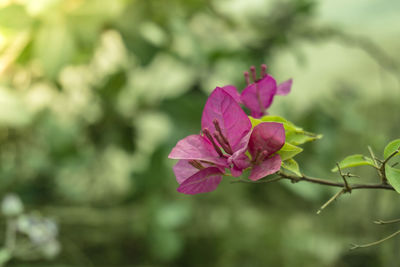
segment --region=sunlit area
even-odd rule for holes
[[[398,207],[400,180],[399,158],[387,144],[400,137],[399,111],[400,95],[400,2],[393,0],[376,1],[256,0],[112,0],[0,0],[0,266],[206,266],[361,267],[399,266],[400,234],[372,247],[350,249],[352,244],[366,244],[385,238],[398,230],[398,223],[378,224],[373,221],[400,219]],[[277,95],[267,113],[284,118],[310,133],[316,133],[295,157],[298,167],[293,174],[322,178],[333,183],[377,184],[390,190],[359,190],[343,189],[289,179],[269,183],[235,182],[248,178],[224,177],[216,190],[209,193],[190,195],[180,193],[173,168],[178,160],[167,158],[180,139],[202,132],[202,115],[207,99],[216,87],[234,85],[240,94],[247,86],[244,72],[255,66],[259,72],[263,63],[278,83],[293,79],[290,93]],[[367,155],[342,172],[336,163],[353,154]],[[386,180],[378,165],[383,171],[389,154],[391,172],[398,173],[399,181]],[[275,179],[275,173],[259,181]],[[247,105],[244,110],[249,116],[252,111]]]

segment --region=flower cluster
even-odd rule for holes
[[[258,118],[265,114],[267,109],[271,104],[275,95],[284,95],[290,92],[292,81],[290,80],[278,85],[273,77],[266,73],[266,65],[261,65],[261,79],[257,79],[254,66],[250,68],[253,83],[250,83],[249,72],[244,72],[247,86],[240,95],[233,85],[215,88],[208,98],[203,111],[201,123],[202,133],[198,135],[191,135],[179,141],[169,154],[169,158],[179,160],[173,169],[177,180],[180,185],[177,190],[182,193],[189,194],[195,194],[209,192],[215,190],[225,174],[236,177],[240,176],[245,169],[251,168],[249,179],[255,181],[276,172],[280,169],[282,162],[280,155],[276,154],[285,144],[285,132],[283,124],[275,122],[263,122],[253,128],[250,119],[242,109],[241,104],[250,109],[252,117]]]

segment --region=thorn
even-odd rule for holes
[[[348,183],[346,177],[345,173],[344,175],[340,167],[339,163],[336,163],[339,173],[342,178],[344,182],[344,189],[345,191],[343,192],[347,192],[351,193],[352,189]]]
[[[353,174],[349,172],[348,171],[345,175],[345,176],[350,178],[351,177],[361,178],[359,177],[361,176]]]
[[[344,188],[343,188],[339,191],[333,196],[323,205],[320,208],[317,212],[318,216],[320,214],[323,209],[324,209],[330,204],[338,198],[341,194],[345,193],[346,189]]]

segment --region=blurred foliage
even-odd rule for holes
[[[399,136],[398,109],[399,96],[396,40],[383,37],[389,24],[374,26],[375,32],[390,57],[371,41],[354,34],[348,25],[323,21],[318,3],[311,0],[273,1],[207,0],[119,0],[107,1],[85,0],[1,0],[0,9],[0,193],[14,192],[20,196],[26,206],[54,219],[59,227],[60,255],[50,261],[35,259],[29,266],[63,265],[88,266],[107,265],[200,266],[397,266],[400,239],[392,240],[380,247],[352,252],[347,251],[349,242],[375,240],[391,231],[391,226],[382,229],[369,223],[374,219],[400,217],[393,192],[357,192],[345,197],[318,216],[314,213],[332,194],[332,190],[308,184],[232,185],[227,180],[212,194],[189,197],[175,192],[176,184],[171,168],[174,163],[166,157],[179,138],[199,131],[201,113],[208,92],[217,86],[232,84],[243,87],[242,71],[253,65],[267,63],[272,73],[282,80],[292,76],[294,80],[293,94],[277,99],[271,112],[284,116],[307,130],[324,134],[324,139],[306,145],[298,160],[304,173],[333,177],[329,171],[337,161],[352,153],[367,153],[367,144],[382,152],[384,145]],[[392,7],[384,1],[379,12],[384,16]],[[11,259],[10,266],[22,266],[23,260]],[[357,6],[352,6],[351,16],[358,14]],[[375,177],[369,172],[361,173],[362,177]],[[372,30],[367,37],[375,38]],[[350,33],[342,34],[348,26]]]

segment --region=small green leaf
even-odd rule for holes
[[[302,131],[302,128],[296,126],[292,123],[281,117],[277,116],[272,116],[268,115],[263,117],[259,119],[256,119],[250,116],[251,117],[249,117],[253,126],[254,127],[259,124],[263,122],[275,122],[282,123],[285,129],[285,133],[287,131],[294,131],[299,130],[297,131]]]
[[[293,159],[292,158],[287,160],[286,160],[282,162],[282,168],[283,168],[292,172],[299,176],[301,176],[301,175],[298,163]]]
[[[384,152],[384,158],[386,159],[400,147],[400,139],[397,139],[391,142],[385,147]],[[396,153],[395,157],[400,155],[400,153]]]
[[[303,151],[303,149],[301,148],[286,142],[282,148],[277,152],[281,157],[282,161],[284,161],[288,159],[292,158],[299,153]]]
[[[317,140],[322,138],[322,135],[319,135],[301,130],[302,131],[290,131],[286,133],[286,141],[292,144],[297,145],[303,144],[309,142]]]
[[[388,165],[385,166],[385,171],[386,177],[389,182],[398,193],[400,193],[400,169],[394,168]]]
[[[375,166],[373,161],[372,159],[361,154],[356,154],[347,157],[340,162],[339,163],[340,168],[343,169],[352,167],[368,165],[373,166]],[[338,171],[338,170],[337,166],[330,171],[334,172]]]

